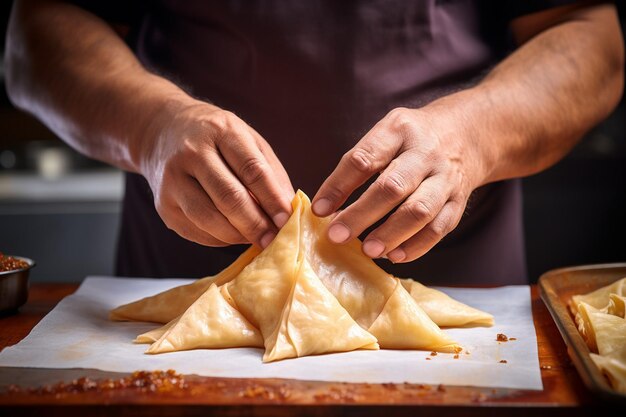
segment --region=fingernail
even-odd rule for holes
[[[275,233],[270,231],[263,235],[260,241],[261,246],[262,248],[266,248],[272,241],[275,237],[276,235]]]
[[[284,212],[274,215],[273,220],[274,224],[279,228],[282,228],[287,222],[289,218],[288,214]]]
[[[318,216],[325,216],[329,214],[330,214],[331,209],[332,209],[330,200],[329,200],[325,198],[321,198],[314,203],[312,207],[314,213]]]
[[[350,232],[348,228],[344,225],[339,223],[336,223],[330,227],[328,231],[328,235],[331,241],[335,243],[342,243],[346,241],[350,236]]]
[[[404,250],[400,248],[397,248],[387,254],[388,259],[395,263],[403,261],[406,257],[406,254]]]
[[[369,239],[364,242],[362,248],[364,253],[368,256],[372,258],[376,258],[380,256],[384,251],[385,247],[379,240],[373,239]]]

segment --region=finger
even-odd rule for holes
[[[204,246],[217,247],[228,246],[229,244],[216,238],[194,225],[184,214],[180,208],[178,208],[171,211],[168,216],[161,216],[167,227],[185,239]]]
[[[456,201],[449,200],[444,206],[437,216],[427,225],[420,231],[398,247],[388,253],[387,256],[393,263],[408,262],[414,260],[424,255],[446,236],[450,232],[457,226],[460,220],[464,209],[464,205]]]
[[[295,191],[288,175],[284,167],[271,147],[259,134],[254,131],[258,146],[267,159],[274,172],[275,176],[280,184],[285,195],[288,200],[292,201],[295,195]],[[289,213],[291,214],[292,211],[290,206]]]
[[[379,123],[361,139],[358,144],[344,155],[335,169],[324,182],[313,199],[312,209],[317,216],[327,216],[336,210],[345,202],[352,192],[367,181],[372,176],[378,173],[390,163],[398,152],[402,144],[402,139],[397,135],[391,134],[385,127],[384,123]]]
[[[441,175],[435,175],[427,178],[422,182],[414,193],[408,197],[384,223],[369,234],[363,242],[363,253],[373,258],[379,257],[398,246],[417,233],[434,219],[440,212],[449,198],[452,186]]]
[[[218,146],[221,154],[233,173],[237,176],[239,180],[256,198],[262,208],[270,217],[277,227],[282,227],[287,221],[291,212],[291,201],[276,177],[271,165],[259,148],[253,135],[246,130],[241,129],[237,132],[238,138],[227,138],[219,142]]]
[[[366,229],[391,211],[413,193],[428,173],[415,155],[406,151],[391,162],[385,170],[354,203],[349,206],[331,222],[328,229],[329,239],[336,243],[342,243],[356,237]]]
[[[216,150],[208,150],[202,155],[205,161],[202,168],[194,167],[193,174],[214,204],[217,208],[240,233],[249,241],[261,246],[266,247],[276,234],[275,226],[255,201],[245,187],[226,165]],[[206,169],[206,165],[212,167],[209,174]]]
[[[202,187],[195,178],[189,176],[183,184],[180,184],[179,192],[182,196],[178,199],[178,203],[184,215],[201,230],[219,240],[226,243],[231,244],[249,243],[246,239],[219,211],[215,206]]]

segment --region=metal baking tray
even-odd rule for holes
[[[595,394],[603,399],[618,402],[626,406],[626,395],[613,390],[606,379],[590,358],[590,351],[584,340],[578,331],[571,313],[568,307],[568,303],[573,295],[584,294],[607,285],[626,276],[626,263],[589,265],[557,269],[546,272],[539,279],[540,296],[546,305],[558,328],[568,348],[568,353],[572,360],[585,385]]]

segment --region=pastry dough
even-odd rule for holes
[[[163,333],[149,348],[145,353],[159,353],[200,348],[259,347],[263,346],[263,340],[258,330],[254,327],[234,308],[226,301],[216,285],[211,284],[208,290],[197,299],[181,316],[161,328]]]
[[[259,247],[251,246],[234,262],[218,274],[197,280],[190,284],[179,286],[155,295],[118,307],[110,312],[109,319],[117,321],[140,321],[162,323],[167,323],[179,316],[214,283],[219,286],[231,280],[241,272],[260,251]]]
[[[614,389],[626,394],[626,320],[624,316],[624,306],[625,298],[623,294],[626,289],[626,279],[622,279],[610,285],[599,289],[588,294],[573,296],[569,307],[576,312],[575,318],[578,329],[588,345],[591,352],[591,358],[601,371],[608,379]]]
[[[608,314],[585,303],[581,302],[578,307],[579,313],[578,326],[591,351],[599,354],[603,356],[610,356],[626,363],[626,319],[614,315]]]
[[[436,322],[444,326],[493,325],[493,317],[456,301],[441,292],[429,289],[414,281],[398,279],[388,274],[361,252],[361,244],[357,239],[344,245],[332,244],[325,235],[330,219],[313,216],[308,198],[300,190],[292,202],[293,214],[269,246],[262,251],[253,246],[221,273],[117,308],[110,315],[113,320],[134,320],[168,323],[162,327],[138,336],[135,343],[152,343],[147,353],[157,353],[196,348],[219,348],[243,346],[264,346],[264,362],[308,355],[364,349],[422,349],[456,353],[462,349],[440,329]]]
[[[626,278],[623,278],[618,281],[589,293],[581,295],[574,295],[571,300],[569,305],[574,315],[576,315],[579,303],[583,302],[597,309],[604,309],[608,307],[610,294],[616,294],[622,296],[626,296]]]
[[[609,299],[609,304],[607,310],[608,314],[615,315],[626,319],[626,297],[615,294],[610,294]]]
[[[464,304],[451,298],[446,294],[433,288],[429,288],[418,282],[411,279],[401,279],[402,284],[419,305],[437,325],[444,327],[450,327],[491,326],[495,323],[492,315]]]
[[[591,358],[596,365],[607,378],[614,389],[619,392],[626,394],[626,363],[613,358],[601,356],[593,353],[590,353]]]

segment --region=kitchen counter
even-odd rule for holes
[[[533,315],[537,333],[539,357],[544,390],[538,391],[410,384],[359,384],[312,382],[281,379],[235,379],[200,377],[191,375],[184,376],[185,386],[171,386],[166,389],[131,387],[107,389],[92,388],[78,380],[78,385],[87,388],[70,393],[54,388],[60,382],[70,383],[84,376],[96,382],[109,378],[118,380],[129,375],[86,369],[66,369],[0,368],[0,415],[67,415],[151,415],[158,416],[181,415],[379,415],[383,413],[398,415],[436,415],[440,417],[470,415],[528,415],[532,412],[542,415],[582,415],[596,413],[600,404],[584,386],[568,356],[566,347],[552,319],[533,285],[531,290]],[[19,314],[0,318],[0,349],[17,343],[65,296],[75,292],[77,284],[33,284],[28,303],[21,308]],[[13,383],[21,388],[8,388]]]

